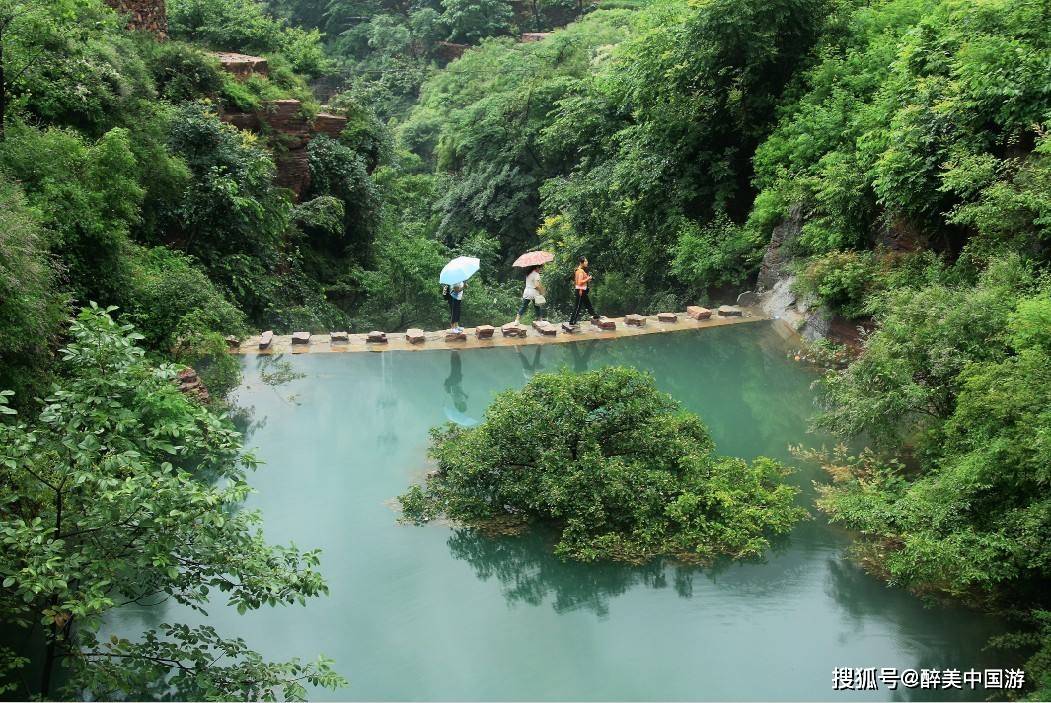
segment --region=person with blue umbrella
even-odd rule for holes
[[[451,316],[451,331],[462,334],[463,329],[460,325],[460,317],[463,295],[466,285],[466,281],[480,269],[480,260],[475,257],[460,256],[447,263],[440,273],[440,281],[443,295],[447,298],[449,304]]]

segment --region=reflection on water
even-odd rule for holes
[[[623,699],[705,700],[896,699],[937,697],[929,691],[845,693],[831,691],[832,667],[982,668],[1010,663],[981,647],[1003,625],[991,618],[957,608],[925,608],[918,600],[865,575],[843,556],[849,539],[816,516],[777,541],[762,561],[720,564],[702,569],[657,562],[642,567],[562,562],[551,553],[551,537],[540,532],[495,540],[438,524],[420,528],[398,525],[389,500],[427,471],[428,428],[449,421],[479,421],[496,392],[523,385],[537,371],[631,365],[651,371],[659,386],[705,419],[721,454],[789,460],[787,444],[802,441],[812,411],[811,371],[785,361],[786,346],[768,325],[756,324],[608,341],[472,350],[293,356],[289,362],[304,376],[276,389],[263,383],[255,360],[245,359],[245,384],[238,394],[251,444],[268,464],[250,479],[258,491],[249,506],[262,510],[268,538],[323,549],[322,566],[332,593],[303,607],[267,609],[241,616],[217,603],[206,622],[278,659],[326,653],[352,682],[343,692],[314,692],[315,699]],[[165,607],[123,611],[110,625],[130,634],[163,619],[198,623],[206,618]],[[804,465],[793,477],[808,504],[817,470]],[[955,691],[956,697],[982,699],[982,691]]]

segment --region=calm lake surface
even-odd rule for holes
[[[963,609],[931,607],[860,572],[843,553],[851,538],[816,515],[779,543],[764,562],[732,563],[702,570],[657,563],[643,568],[565,563],[553,557],[544,534],[493,540],[441,525],[399,526],[389,501],[427,471],[428,428],[446,421],[479,420],[496,392],[521,385],[536,371],[624,364],[651,371],[662,389],[702,416],[714,435],[718,453],[750,458],[763,454],[790,461],[786,445],[806,440],[807,419],[813,412],[812,371],[785,358],[789,348],[768,322],[616,340],[480,350],[286,355],[301,378],[276,388],[261,382],[266,357],[245,357],[245,382],[236,399],[250,414],[248,443],[266,463],[251,480],[257,491],[249,506],[262,510],[268,538],[323,549],[322,567],[332,593],[303,607],[268,608],[242,616],[216,602],[209,622],[274,659],[328,655],[352,684],[346,690],[313,692],[314,699],[646,699],[650,700],[817,699],[984,699],[986,692],[911,690],[848,693],[832,691],[832,667],[1001,668],[1017,661],[982,650],[988,637],[1002,630],[998,620]],[[200,616],[160,609],[123,611],[110,625],[130,635],[162,620],[200,621]],[[804,465],[792,480],[805,489],[799,499],[809,505],[819,470]]]

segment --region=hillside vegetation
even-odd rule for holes
[[[460,0],[168,0],[170,41],[134,32],[102,0],[0,1],[0,378],[5,488],[0,521],[13,545],[39,517],[53,546],[63,534],[53,503],[63,472],[27,482],[27,470],[64,461],[63,403],[75,403],[81,464],[101,450],[121,478],[195,467],[177,429],[219,423],[223,394],[239,381],[224,338],[258,329],[328,331],[444,326],[448,322],[436,279],[447,258],[466,253],[484,261],[464,300],[465,323],[500,323],[512,317],[523,285],[509,264],[521,252],[543,246],[557,256],[544,274],[555,319],[568,311],[571,270],[580,255],[591,259],[600,313],[651,312],[730,298],[753,287],[772,238],[787,266],[780,274],[811,312],[865,331],[850,349],[849,362],[824,376],[817,426],[872,446],[858,457],[839,450],[799,452],[823,460],[831,476],[818,507],[858,535],[858,555],[875,574],[920,593],[1018,613],[1027,623],[1007,644],[1038,650],[1028,669],[1038,697],[1050,697],[1051,490],[1051,278],[1051,4],[1043,0],[658,0],[639,2]],[[76,577],[56,569],[53,555],[3,550],[3,596],[28,604],[7,625],[44,622],[50,643],[68,647],[73,618],[93,622],[110,606]],[[279,99],[300,99],[306,120],[325,107],[349,119],[339,138],[315,137],[307,148],[311,187],[297,200],[274,184],[281,135],[240,130],[220,119],[226,113],[261,113]],[[244,607],[301,599],[324,590],[311,571],[315,556],[289,551],[283,561],[241,525],[259,560],[238,567],[257,586]],[[307,679],[337,685],[326,663],[272,669],[255,660],[248,692],[219,675],[187,690],[191,696],[260,695]],[[171,362],[195,367],[216,400],[209,410],[163,395],[161,414],[132,391],[136,383],[172,384]],[[99,657],[81,659],[80,682],[99,693],[146,684],[120,678]],[[270,75],[239,80],[221,69],[211,50],[264,55]],[[127,437],[118,461],[88,440],[113,412]],[[211,468],[240,482],[232,439],[219,436]],[[189,583],[159,567],[148,586],[187,597]],[[245,647],[175,629],[188,648]],[[158,645],[135,660],[161,669],[167,653]],[[90,341],[107,360],[78,369]],[[556,30],[541,41],[519,42],[520,32]],[[221,571],[235,550],[208,553]],[[0,661],[0,673],[25,663],[13,654]],[[141,586],[125,569],[117,589]]]

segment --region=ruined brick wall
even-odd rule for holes
[[[107,4],[119,13],[127,17],[127,25],[129,29],[151,32],[160,39],[166,39],[168,34],[168,26],[165,0],[106,0]]]

